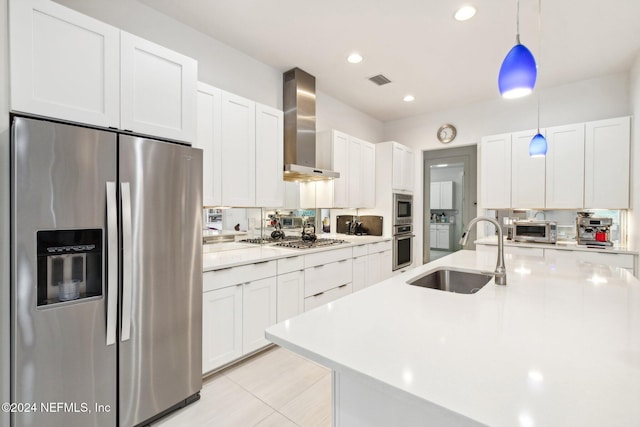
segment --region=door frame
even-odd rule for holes
[[[423,230],[423,263],[428,263],[430,259],[430,227],[428,226],[430,207],[430,201],[431,165],[439,164],[444,162],[451,163],[462,163],[464,168],[464,198],[462,221],[463,229],[477,214],[477,196],[478,192],[477,187],[478,181],[477,176],[478,166],[477,162],[478,156],[477,152],[478,148],[477,144],[450,148],[429,150],[423,151],[423,219],[424,223]],[[466,247],[468,249],[475,249],[476,231],[474,227],[470,233],[470,237],[469,242]]]

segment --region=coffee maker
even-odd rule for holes
[[[610,231],[612,224],[612,218],[605,218],[591,217],[592,213],[586,212],[578,212],[578,216],[576,220],[576,234],[577,244],[581,245],[585,245],[589,247],[609,247],[613,245],[610,239]]]

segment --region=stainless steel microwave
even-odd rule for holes
[[[514,221],[512,226],[513,228],[513,240],[521,242],[550,243],[556,243],[557,239],[557,223],[553,221]]]
[[[393,218],[394,220],[392,225],[399,225],[412,224],[412,199],[413,199],[412,195],[397,193],[393,193]]]

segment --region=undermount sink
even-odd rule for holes
[[[459,270],[448,268],[439,268],[412,279],[406,282],[411,285],[440,290],[449,292],[465,294],[472,294],[477,292],[493,278],[493,275],[485,273]]]

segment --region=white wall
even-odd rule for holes
[[[639,122],[637,118],[640,113],[640,52],[630,72],[630,107],[632,116],[631,127],[631,193],[631,208],[628,219],[629,239],[629,246],[634,250],[640,250],[640,131],[638,127]]]
[[[416,208],[415,218],[423,219],[423,166],[422,151],[474,144],[478,143],[481,137],[494,134],[531,129],[537,126],[537,105],[535,95],[524,99],[506,100],[499,98],[454,109],[406,118],[386,123],[384,129],[384,140],[393,140],[413,148],[416,152],[414,204]],[[540,127],[552,126],[630,115],[629,73],[620,73],[561,86],[539,90],[540,96]],[[436,131],[443,123],[453,123],[459,133],[454,141],[446,145],[440,144],[436,138]],[[419,219],[414,225],[415,238],[414,251],[416,261],[422,259],[422,247],[423,225]],[[640,112],[640,100],[636,107]]]
[[[361,139],[374,143],[383,141],[383,135],[384,127],[383,123],[319,91],[318,90],[316,107],[317,111],[317,121],[316,125],[318,133],[319,132],[335,129]]]

